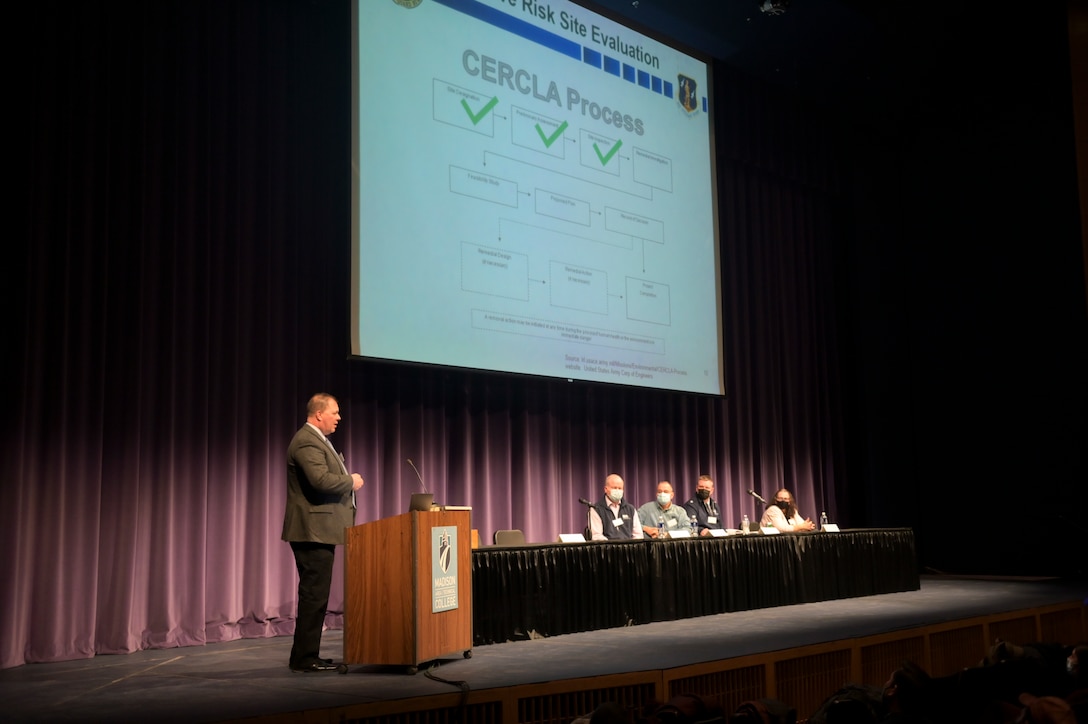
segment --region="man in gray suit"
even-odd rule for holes
[[[287,496],[281,539],[290,543],[299,575],[297,616],[289,666],[293,672],[336,671],[331,659],[319,658],[321,635],[331,584],[335,547],[344,543],[344,529],[354,524],[354,492],[363,486],[365,480],[357,473],[348,473],[342,455],[336,452],[328,438],[335,430],[341,418],[337,400],[327,393],[314,394],[307,404],[307,420],[292,439],[287,452]]]

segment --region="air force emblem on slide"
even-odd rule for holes
[[[678,74],[678,91],[677,100],[681,107],[690,115],[696,113],[699,109],[698,92],[696,80],[682,74]]]

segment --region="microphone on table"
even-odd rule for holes
[[[589,507],[593,507],[593,503],[592,503],[584,498],[579,498],[579,502]]]
[[[750,489],[746,492],[764,505],[768,505],[767,501],[764,499],[752,489]]]

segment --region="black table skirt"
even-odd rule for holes
[[[832,534],[817,533],[739,536],[668,541],[636,541],[484,548],[473,551],[474,646],[527,638],[533,633],[547,636],[777,606],[913,590],[920,588],[913,532],[909,529],[861,529]]]

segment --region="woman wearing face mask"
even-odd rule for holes
[[[773,527],[782,532],[810,531],[815,529],[815,525],[809,518],[802,518],[794,502],[790,491],[783,488],[776,492],[774,502],[766,508],[760,523],[760,527]]]

